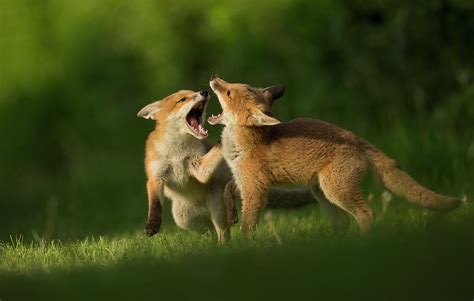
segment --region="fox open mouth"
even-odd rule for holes
[[[203,100],[203,101],[198,102],[189,112],[186,117],[186,122],[188,126],[196,137],[199,138],[206,138],[208,135],[208,131],[204,128],[203,123],[202,121],[205,107],[207,100]]]
[[[215,116],[216,115],[211,115],[208,119],[208,123],[212,125],[215,125],[221,123],[222,117],[222,113],[219,113],[219,114]]]
[[[212,90],[217,96],[220,104],[223,109],[223,107],[221,101],[219,83],[218,85],[218,80],[223,81],[220,79],[215,75],[213,76],[212,76],[210,81],[209,83]],[[223,113],[225,112],[222,112],[215,116],[216,115],[211,115],[207,120],[209,124],[214,125],[218,124],[222,124],[223,118]]]

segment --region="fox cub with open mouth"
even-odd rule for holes
[[[209,96],[207,91],[198,92],[182,90],[144,107],[136,116],[156,120],[156,126],[154,131],[150,133],[146,143],[145,168],[147,176],[147,188],[149,209],[145,233],[150,236],[159,232],[162,219],[162,202],[165,196],[172,200],[172,215],[177,225],[183,229],[202,232],[215,228],[219,241],[226,241],[229,237],[229,227],[226,216],[226,211],[222,197],[224,192],[222,188],[227,182],[219,174],[225,168],[219,144],[208,150],[202,140],[208,136],[208,132],[204,128],[203,121],[205,109]]]
[[[230,170],[223,159],[221,145],[218,143],[211,148],[205,141],[208,135],[203,123],[209,95],[207,91],[196,92],[187,90],[182,90],[168,96],[161,100],[151,103],[140,110],[137,116],[157,121],[154,131],[150,133],[146,143],[145,167],[147,178],[148,208],[148,216],[144,234],[151,236],[159,232],[162,220],[162,203],[165,197],[172,201],[172,215],[177,225],[181,228],[192,231],[205,232],[215,229],[219,241],[227,241],[230,237],[230,227],[236,222],[235,199],[238,195]],[[272,208],[286,208],[297,207],[313,203],[310,191],[306,189],[274,189],[269,192],[272,200]]]
[[[284,86],[275,86],[270,89],[254,88],[245,84],[229,83],[213,75],[210,81],[210,86],[217,96],[223,110],[221,114],[209,118],[209,123],[225,125],[222,134],[222,145],[224,157],[231,169],[241,194],[243,205],[241,231],[246,232],[254,230],[259,220],[261,210],[265,206],[267,192],[270,186],[282,183],[304,184],[310,186],[314,196],[331,218],[333,225],[338,228],[346,229],[348,224],[347,213],[352,214],[363,233],[369,231],[374,221],[374,215],[371,209],[365,202],[359,186],[368,166],[372,166],[375,172],[389,190],[415,204],[430,209],[451,209],[460,205],[462,201],[456,198],[444,196],[431,191],[419,184],[406,173],[397,167],[396,162],[373,145],[353,133],[326,122],[313,119],[296,119],[286,122],[281,122],[270,114],[268,102],[279,98],[284,94]]]

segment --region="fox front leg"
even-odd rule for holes
[[[220,142],[219,144],[214,145],[210,151],[201,157],[196,160],[190,162],[190,169],[191,175],[197,179],[200,182],[204,184],[208,183],[214,173],[221,162],[223,161],[222,148]]]
[[[148,205],[148,216],[146,225],[143,233],[147,236],[152,236],[158,233],[162,222],[162,204],[160,200],[163,199],[162,195],[162,181],[147,180]]]
[[[248,235],[255,231],[261,215],[262,211],[265,207],[266,203],[266,197],[267,191],[266,187],[248,187],[243,186],[241,193],[242,199],[242,216],[241,233],[244,235]]]

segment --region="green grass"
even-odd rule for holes
[[[180,89],[207,90],[209,77],[217,73],[226,79],[261,86],[282,83],[288,87],[284,97],[275,104],[274,114],[283,120],[299,117],[319,118],[353,131],[379,147],[419,182],[442,194],[474,198],[474,118],[473,1],[316,1],[312,0],[222,1],[51,1],[0,1],[0,301],[49,299],[70,300],[108,299],[207,300],[255,299],[324,300],[474,300],[474,204],[446,215],[430,214],[395,200],[367,237],[360,237],[354,225],[346,235],[334,235],[329,229],[328,221],[316,208],[274,213],[270,223],[264,221],[252,239],[243,239],[235,227],[231,244],[218,245],[211,235],[195,235],[175,228],[167,207],[162,233],[150,239],[142,235],[147,203],[143,165],[144,141],[154,124],[136,117],[136,112],[145,104]],[[378,199],[383,189],[366,181],[363,194],[375,196],[372,205],[380,218],[382,209]],[[209,102],[208,114],[221,112],[215,97]],[[215,142],[222,128],[208,127]]]
[[[353,221],[349,233],[333,234],[327,219],[316,206],[297,210],[272,211],[272,218],[263,220],[254,237],[247,239],[240,236],[237,225],[233,230],[231,243],[220,246],[211,235],[199,235],[180,230],[173,224],[169,208],[165,207],[165,221],[160,234],[151,238],[144,237],[141,232],[145,222],[146,206],[142,157],[143,148],[137,146],[136,155],[124,151],[92,153],[76,159],[66,175],[49,178],[40,174],[27,180],[27,185],[10,185],[1,181],[3,196],[0,200],[0,301],[45,299],[72,300],[96,299],[221,300],[263,299],[301,300],[472,300],[474,293],[474,205],[469,205],[447,214],[437,214],[409,206],[404,202],[394,197],[384,215],[381,199],[382,188],[368,177],[362,189],[379,219],[373,230],[367,237],[360,237]],[[367,128],[364,136],[391,156],[422,184],[443,194],[473,198],[474,158],[472,129],[454,130],[433,122],[428,129],[406,126],[392,126],[387,129]]]
[[[226,245],[218,244],[212,235],[200,235],[182,231],[167,222],[162,233],[152,238],[146,238],[139,231],[106,236],[90,237],[78,240],[24,241],[16,237],[0,246],[0,296],[1,300],[63,299],[78,300],[102,298],[176,300],[299,299],[326,299],[352,300],[356,299],[387,300],[472,300],[474,293],[474,210],[470,205],[448,214],[436,214],[410,207],[394,200],[368,236],[360,237],[354,224],[347,234],[334,234],[317,206],[288,212],[274,211],[265,218],[254,237],[247,239],[240,236],[237,226],[232,230],[233,241]],[[373,205],[381,216],[380,203],[374,199]]]

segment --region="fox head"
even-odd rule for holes
[[[204,127],[203,122],[207,103],[209,99],[209,95],[207,91],[196,92],[188,90],[181,90],[164,98],[164,99],[149,104],[140,110],[136,116],[155,120],[160,127],[166,127],[166,130],[176,134],[190,134],[198,139],[203,139],[208,136],[208,132]]]
[[[213,76],[210,81],[210,85],[212,89],[217,96],[223,112],[217,116],[212,116],[207,120],[211,124],[237,125],[246,126],[255,126],[274,125],[281,122],[271,114],[270,110],[275,100],[279,99],[284,93],[285,88],[282,84],[265,88],[255,88],[245,84],[233,83],[228,83],[217,76]]]

